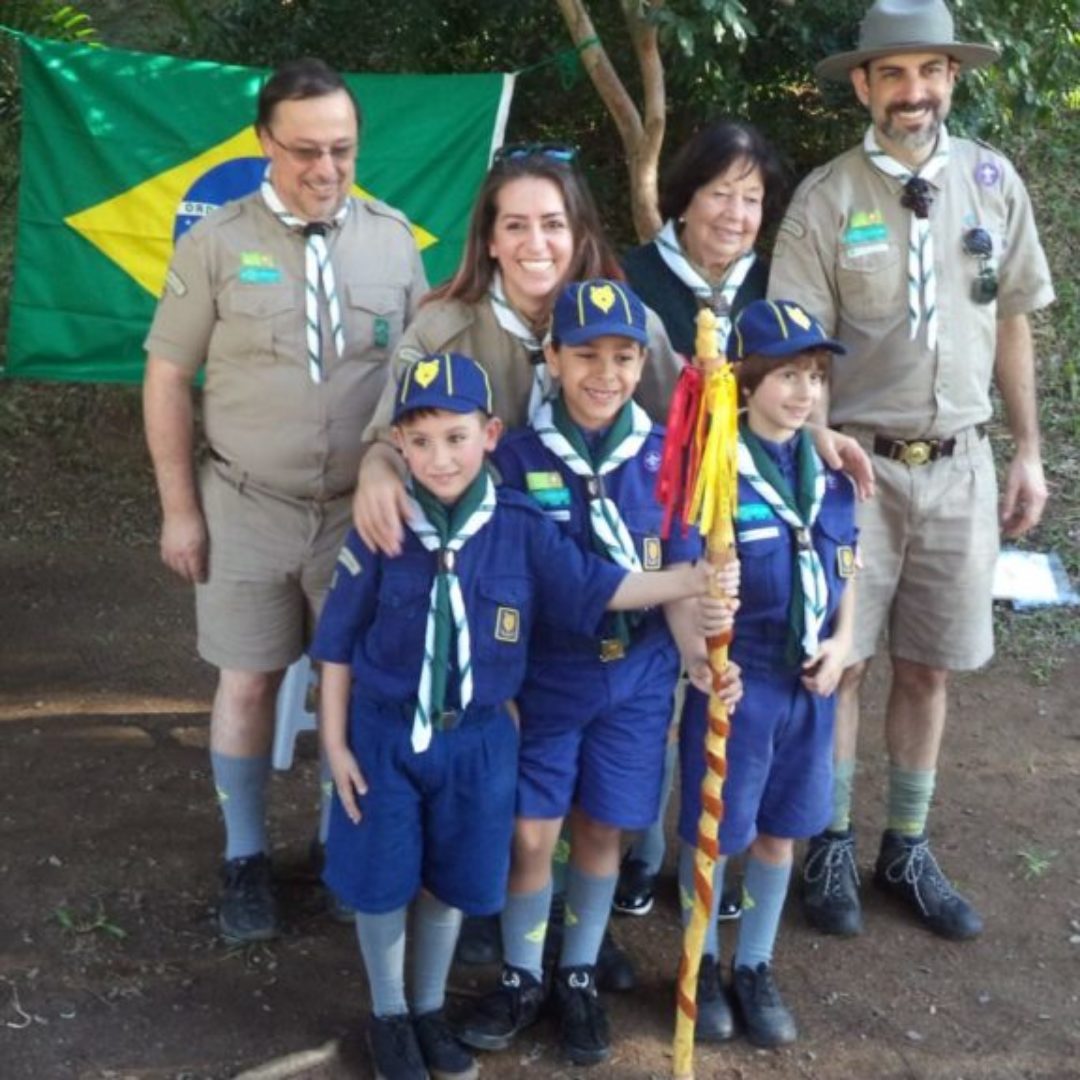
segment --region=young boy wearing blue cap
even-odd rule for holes
[[[499,437],[487,375],[475,361],[454,353],[417,359],[402,375],[395,404],[393,437],[409,469],[410,516],[403,553],[391,559],[367,549],[353,529],[345,541],[311,651],[323,665],[321,731],[336,790],[328,840],[324,880],[356,913],[357,931],[372,998],[370,1040],[378,1076],[391,1080],[468,1080],[478,1072],[472,1056],[452,1037],[443,1015],[445,985],[462,913],[491,914],[503,906],[516,791],[518,736],[510,705],[524,679],[529,633],[539,617],[568,634],[594,632],[606,609],[629,609],[706,592],[712,573],[705,565],[678,567],[665,574],[638,574],[577,549],[524,495],[495,487],[483,463]],[[409,1002],[404,987],[405,927],[409,904],[415,909]]]
[[[570,815],[570,859],[566,883],[564,931],[553,990],[564,1050],[577,1065],[599,1062],[610,1054],[609,1026],[596,992],[595,968],[618,876],[620,829],[641,829],[653,821],[659,800],[672,698],[680,668],[680,648],[694,677],[707,686],[708,670],[704,638],[696,624],[699,606],[692,602],[608,617],[599,633],[568,634],[547,614],[538,617],[533,631],[527,676],[518,700],[522,717],[516,827],[508,897],[501,919],[504,966],[499,987],[482,1000],[460,1030],[460,1038],[478,1049],[501,1050],[536,1017],[543,999],[542,960],[552,887],[551,860],[565,818]],[[492,458],[505,485],[522,490],[583,552],[599,552],[613,565],[650,572],[695,560],[702,551],[698,534],[660,539],[662,512],[654,494],[663,434],[632,399],[646,361],[646,308],[627,285],[605,279],[568,285],[556,302],[545,359],[560,391],[534,414],[530,427],[507,435]],[[725,608],[712,614],[724,620],[709,632],[731,623]]]
[[[844,346],[828,338],[820,324],[794,302],[758,300],[747,306],[736,319],[726,353],[735,365],[741,403],[746,406],[739,430],[736,548],[741,567],[740,602],[730,654],[741,668],[745,694],[731,721],[719,845],[725,856],[749,850],[743,886],[744,902],[733,965],[733,998],[751,1043],[772,1047],[795,1040],[796,1025],[777,990],[770,962],[790,875],[794,840],[817,834],[830,819],[835,692],[851,643],[854,591],[850,583],[855,567],[854,491],[847,477],[822,465],[804,426],[826,385],[830,353],[844,353]],[[684,705],[680,736],[682,790],[679,877],[685,919],[693,897],[693,861],[703,773],[706,697],[691,689]],[[714,912],[709,921],[698,998],[698,1037],[716,1042],[733,1036],[733,1018],[718,978],[718,935]],[[717,864],[714,896],[721,896],[724,867]]]

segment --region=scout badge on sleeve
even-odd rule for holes
[[[679,508],[683,529],[695,522],[706,540],[707,558],[719,567],[734,559],[734,523],[737,495],[737,389],[732,366],[719,360],[715,315],[706,308],[698,314],[694,365],[684,368],[672,399],[656,496],[665,509],[664,532],[667,536],[675,511]],[[712,898],[715,866],[719,853],[718,833],[723,816],[722,790],[726,767],[726,741],[729,730],[728,711],[717,692],[727,667],[730,633],[708,640],[713,686],[709,699],[705,751],[707,768],[702,784],[702,811],[698,826],[693,907],[684,936],[677,990],[677,1008],[672,1070],[676,1080],[692,1080],[697,981]]]

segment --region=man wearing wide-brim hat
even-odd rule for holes
[[[972,904],[955,890],[930,850],[925,829],[945,722],[949,672],[979,668],[993,656],[991,588],[999,532],[1018,537],[1038,524],[1046,498],[1038,435],[1033,349],[1027,314],[1052,302],[1053,291],[1027,193],[1009,160],[987,145],[951,136],[944,125],[960,72],[997,60],[996,48],[959,41],[944,0],[876,0],[861,24],[857,49],[827,58],[816,68],[822,79],[849,80],[872,121],[861,143],[806,178],[792,201],[776,243],[768,293],[798,299],[848,350],[834,365],[827,421],[859,439],[874,461],[877,495],[858,510],[862,559],[852,653],[838,694],[833,818],[828,829],[810,842],[802,873],[804,909],[812,925],[842,936],[860,932],[861,914],[850,812],[861,680],[882,636],[886,637],[893,675],[885,715],[889,770],[887,822],[874,872],[874,883],[901,898],[924,925],[943,937],[958,940],[979,935],[983,922]],[[990,382],[1000,390],[1015,447],[999,503],[986,423],[991,417]]]

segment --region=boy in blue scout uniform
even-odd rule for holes
[[[553,620],[554,605],[538,615],[533,629],[526,680],[518,700],[522,717],[517,816],[509,892],[501,920],[504,966],[500,986],[483,1000],[459,1032],[462,1039],[478,1049],[502,1049],[536,1017],[542,1000],[542,957],[552,889],[551,860],[565,816],[570,815],[571,852],[565,892],[565,929],[553,988],[564,1049],[577,1065],[603,1061],[611,1052],[607,1021],[596,993],[595,969],[617,879],[621,829],[641,829],[653,821],[660,796],[666,736],[682,650],[696,679],[708,680],[705,640],[697,625],[699,605],[690,602],[607,617],[599,633],[567,633]],[[626,285],[602,279],[570,284],[556,302],[545,358],[560,392],[536,411],[529,426],[507,436],[492,457],[505,485],[525,492],[582,552],[599,552],[613,565],[653,572],[698,558],[702,549],[698,534],[660,538],[662,511],[654,495],[663,434],[632,399],[646,360],[646,308]],[[717,603],[713,616],[731,622],[726,606]]]
[[[372,997],[371,1043],[378,1075],[398,1080],[434,1076],[463,1080],[477,1075],[473,1057],[453,1039],[442,1013],[445,984],[463,912],[489,915],[501,907],[505,891],[516,791],[518,736],[510,705],[526,674],[526,645],[535,620],[541,616],[564,633],[587,635],[598,627],[605,608],[634,608],[706,592],[711,572],[703,564],[658,575],[638,574],[582,551],[549,522],[528,498],[508,489],[496,489],[483,463],[499,436],[487,375],[476,362],[456,353],[417,359],[403,374],[395,403],[394,438],[410,470],[410,516],[403,553],[391,559],[373,552],[351,531],[343,547],[311,652],[322,664],[322,738],[335,788],[324,879],[357,913],[357,930]],[[404,990],[404,938],[408,906],[415,901],[410,1001]]]
[[[830,820],[835,690],[851,645],[854,589],[849,585],[855,566],[854,490],[846,475],[823,466],[804,427],[826,384],[830,354],[847,351],[827,336],[820,324],[794,302],[757,300],[739,313],[726,352],[736,367],[740,398],[746,409],[739,430],[736,548],[741,568],[740,602],[730,654],[742,670],[745,695],[731,721],[719,845],[725,856],[749,850],[744,881],[744,902],[733,966],[733,997],[751,1043],[768,1048],[795,1040],[797,1027],[777,992],[770,962],[790,876],[794,840],[814,835]],[[682,790],[679,877],[684,918],[688,918],[693,894],[693,857],[705,763],[706,697],[691,688],[684,707],[680,736]],[[716,916],[709,919],[698,997],[698,1038],[718,1042],[733,1036],[733,1018],[719,981]],[[724,862],[717,862],[714,896],[721,896]]]

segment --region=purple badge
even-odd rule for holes
[[[1000,179],[1001,175],[1001,170],[996,164],[988,160],[983,160],[976,166],[974,175],[976,180],[980,185],[988,188],[996,185]]]

